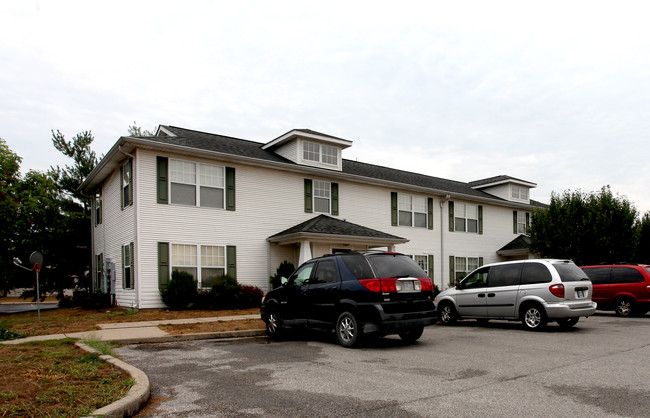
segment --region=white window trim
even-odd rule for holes
[[[226,206],[226,179],[225,166],[214,164],[200,163],[195,161],[173,158],[169,158],[168,179],[167,185],[168,189],[169,203],[173,205],[188,206],[201,207],[218,210],[225,210]],[[194,186],[195,190],[195,203],[194,205],[175,202],[172,201],[172,183],[190,185]],[[193,164],[195,168],[194,175],[194,183],[190,183],[181,181],[174,181],[171,174],[172,170],[172,161]],[[216,167],[222,171],[223,187],[217,187],[209,185],[202,185],[200,180],[201,174],[201,166],[205,166]],[[223,207],[201,206],[201,187],[207,187],[220,190],[222,194]]]

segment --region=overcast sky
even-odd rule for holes
[[[95,138],[93,149],[104,155],[133,122],[151,131],[161,123],[265,143],[294,128],[307,128],[354,141],[343,157],[465,182],[504,174],[536,183],[531,198],[548,203],[552,191],[577,190],[589,192],[610,184],[614,193],[627,196],[640,212],[650,211],[650,2],[623,1],[421,1],[184,1],[63,1],[3,0],[0,4],[0,135],[23,160],[21,172],[69,163],[52,147],[50,130],[59,130],[69,139],[80,131],[91,130]]]

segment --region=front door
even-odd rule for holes
[[[487,313],[486,305],[487,283],[487,279],[490,267],[484,267],[477,270],[469,276],[462,280],[456,288],[458,293],[455,296],[458,312],[460,316],[475,317],[484,317]]]

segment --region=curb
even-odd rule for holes
[[[135,383],[130,389],[127,396],[113,403],[93,411],[89,417],[98,416],[133,416],[148,403],[150,395],[150,383],[146,374],[140,370],[110,355],[99,355],[101,359],[121,369],[129,374],[134,379]],[[80,342],[74,343],[82,349],[88,352],[95,353],[99,353],[98,351]]]
[[[157,337],[130,338],[114,339],[110,339],[111,342],[122,344],[133,344],[156,343],[210,339],[237,339],[259,337],[265,336],[266,331],[263,328],[258,330],[223,331],[219,332],[200,333],[188,334],[173,334]]]

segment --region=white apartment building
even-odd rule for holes
[[[161,125],[153,137],[121,137],[82,184],[81,189],[96,196],[93,205],[93,282],[96,289],[113,294],[118,305],[137,308],[164,308],[158,289],[168,283],[174,269],[192,272],[201,288],[209,288],[212,280],[222,274],[231,274],[241,283],[269,290],[269,278],[285,259],[296,266],[311,258],[338,251],[385,249],[411,255],[427,272],[441,290],[483,263],[529,257],[527,230],[531,211],[541,204],[530,200],[530,189],[536,187],[535,183],[503,175],[467,183],[343,159],[343,151],[352,146],[352,141],[304,129],[294,129],[267,143],[262,143]]]

